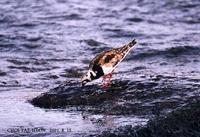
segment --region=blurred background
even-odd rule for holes
[[[98,53],[106,49],[118,47],[129,42],[133,39],[136,39],[138,43],[124,61],[119,66],[113,78],[133,80],[141,80],[158,75],[178,77],[184,78],[187,82],[194,79],[193,83],[199,84],[200,64],[200,7],[200,0],[162,0],[158,1],[150,0],[124,0],[120,1],[116,0],[40,0],[1,0],[0,3],[0,100],[0,128],[2,135],[8,135],[7,128],[14,127],[42,127],[49,128],[54,127],[71,128],[73,132],[69,134],[86,134],[100,131],[109,128],[115,128],[119,126],[128,124],[137,125],[144,125],[148,120],[148,118],[138,118],[137,116],[127,117],[123,117],[111,116],[110,118],[113,124],[108,123],[102,126],[91,121],[91,119],[98,119],[103,115],[91,115],[89,120],[83,120],[81,112],[71,111],[47,110],[34,107],[26,101],[58,85],[67,80],[74,80],[78,81],[82,75],[87,69],[89,61]],[[192,92],[188,95],[193,96]]]

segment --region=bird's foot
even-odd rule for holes
[[[102,83],[101,88],[106,89],[111,85],[111,83],[112,73],[110,73],[108,74],[104,76],[103,75],[103,79]]]

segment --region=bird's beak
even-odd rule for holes
[[[82,83],[84,82],[81,83],[82,87],[84,87],[86,83]]]
[[[87,82],[86,81],[82,81],[84,82],[81,82],[82,87],[84,87],[85,86]]]

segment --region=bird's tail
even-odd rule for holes
[[[133,40],[129,43],[126,45],[130,48],[132,47],[137,43],[135,39]]]
[[[130,48],[131,48],[137,43],[135,39],[133,40],[127,44],[122,47],[121,50],[122,53],[126,54],[126,52],[128,52]]]

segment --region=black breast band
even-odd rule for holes
[[[92,74],[92,77],[90,78],[95,79],[97,79],[104,75],[102,67],[99,65],[95,65],[97,64],[93,65],[92,69],[96,74],[95,78]]]

